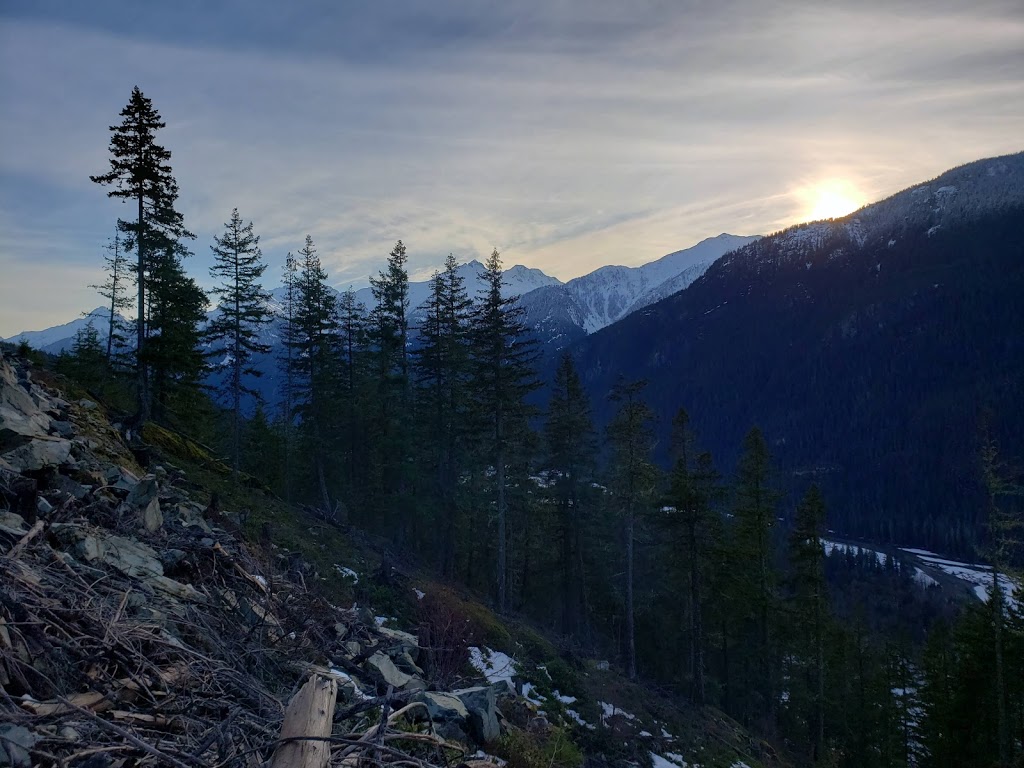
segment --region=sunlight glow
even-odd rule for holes
[[[813,221],[823,219],[842,217],[856,210],[865,204],[865,198],[854,185],[847,181],[832,179],[812,185],[801,192],[807,206],[807,214],[804,220]]]

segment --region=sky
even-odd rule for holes
[[[364,285],[399,237],[407,244],[412,278],[423,279],[451,252],[465,262],[499,248],[507,265],[525,264],[565,280],[607,264],[639,265],[722,232],[762,235],[813,218],[844,213],[968,161],[1024,150],[1024,3],[1010,2],[720,0],[716,2],[576,0],[394,0],[366,3],[349,0],[178,0],[173,3],[102,0],[0,0],[0,337],[65,322],[103,302],[88,285],[102,281],[103,246],[129,208],[88,179],[108,169],[109,130],[137,84],[168,123],[157,138],[170,151],[186,224],[196,235],[187,269],[208,288],[211,242],[236,207],[261,236],[269,286],[277,285],[285,255],[312,235],[335,286]]]

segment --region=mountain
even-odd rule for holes
[[[671,253],[655,261],[638,267],[606,266],[561,285],[546,286],[523,295],[521,302],[526,312],[526,321],[542,341],[559,348],[611,324],[632,313],[685,288],[702,275],[714,261],[729,252],[755,241],[759,238],[724,234],[706,239],[690,248]]]
[[[576,342],[571,348],[602,421],[611,415],[607,394],[619,376],[649,380],[646,397],[664,426],[681,405],[689,411],[700,442],[712,451],[723,470],[732,470],[744,432],[758,424],[773,447],[781,481],[788,491],[802,492],[813,478],[825,489],[831,526],[841,533],[966,554],[976,545],[982,494],[977,471],[979,425],[987,412],[1005,457],[1024,457],[1024,190],[1024,153],[965,165],[840,219],[799,225],[753,242],[717,261],[688,288]]]
[[[70,349],[77,333],[92,324],[95,328],[104,342],[109,331],[109,308],[99,307],[83,316],[64,324],[39,331],[26,331],[1,340],[12,343],[27,342],[32,348],[55,354]]]

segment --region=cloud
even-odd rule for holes
[[[366,282],[399,237],[408,244],[412,271],[429,272],[449,251],[466,260],[501,248],[507,264],[524,263],[565,279],[609,262],[640,264],[719,232],[764,233],[797,221],[808,209],[800,191],[837,178],[872,200],[971,159],[1018,150],[1024,122],[1024,16],[1013,3],[935,3],[813,4],[790,2],[652,3],[572,2],[305,3],[145,4],[125,15],[122,3],[11,2],[0,19],[0,159],[0,206],[16,215],[0,244],[0,271],[31,258],[38,279],[72,300],[65,263],[85,264],[126,209],[87,180],[106,165],[107,130],[137,82],[169,123],[160,138],[171,151],[187,225],[198,234],[191,270],[205,282],[211,240],[235,206],[255,225],[275,277],[285,254],[312,234],[337,285]],[[5,309],[0,336],[19,323]],[[53,321],[66,319],[68,308],[57,307]]]

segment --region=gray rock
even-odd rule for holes
[[[500,736],[500,725],[498,721],[496,699],[494,690],[490,687],[482,686],[455,691],[451,694],[458,698],[465,706],[469,713],[468,721],[474,738],[482,744],[488,744],[497,740]]]
[[[387,684],[395,687],[395,689],[402,689],[410,683],[413,679],[411,676],[401,671],[397,668],[389,657],[382,653],[376,651],[365,663],[366,668],[372,673],[374,673]]]
[[[33,748],[38,740],[37,736],[22,726],[11,724],[2,724],[0,728],[0,766],[10,766],[14,768],[31,768],[32,762],[28,750]]]
[[[155,475],[146,475],[132,488],[127,497],[126,503],[140,509],[144,509],[150,505],[153,499],[157,498],[159,494],[159,487]]]
[[[48,437],[38,437],[3,454],[3,458],[16,472],[21,472],[38,470],[48,466],[61,465],[69,460],[71,449],[71,442],[62,438]]]
[[[400,654],[403,650],[408,653],[414,661],[418,658],[419,649],[417,637],[409,633],[385,627],[379,627],[377,631],[384,638],[387,645],[398,650]]]
[[[490,687],[493,691],[497,700],[499,701],[516,698],[517,694],[515,687],[510,679],[502,679],[491,684]]]
[[[51,487],[68,494],[77,500],[81,500],[88,494],[91,489],[81,484],[62,474],[58,474],[51,483]]]
[[[140,511],[139,516],[144,527],[149,533],[154,533],[162,527],[163,523],[163,516],[161,511],[159,499],[154,496],[146,507]]]
[[[125,491],[130,491],[138,484],[139,480],[132,472],[123,467],[113,466],[106,471],[105,477],[108,484],[117,489]]]
[[[431,721],[466,720],[469,716],[469,712],[460,699],[448,693],[422,692],[415,699],[425,704]]]
[[[27,532],[28,528],[24,520],[20,515],[4,510],[0,510],[0,530],[11,535],[20,536]]]
[[[43,497],[39,496],[36,501],[36,508],[38,513],[44,516],[50,514],[53,510],[53,505]]]
[[[84,398],[78,401],[78,405],[85,410],[90,411],[96,409],[98,406],[97,402]]]

